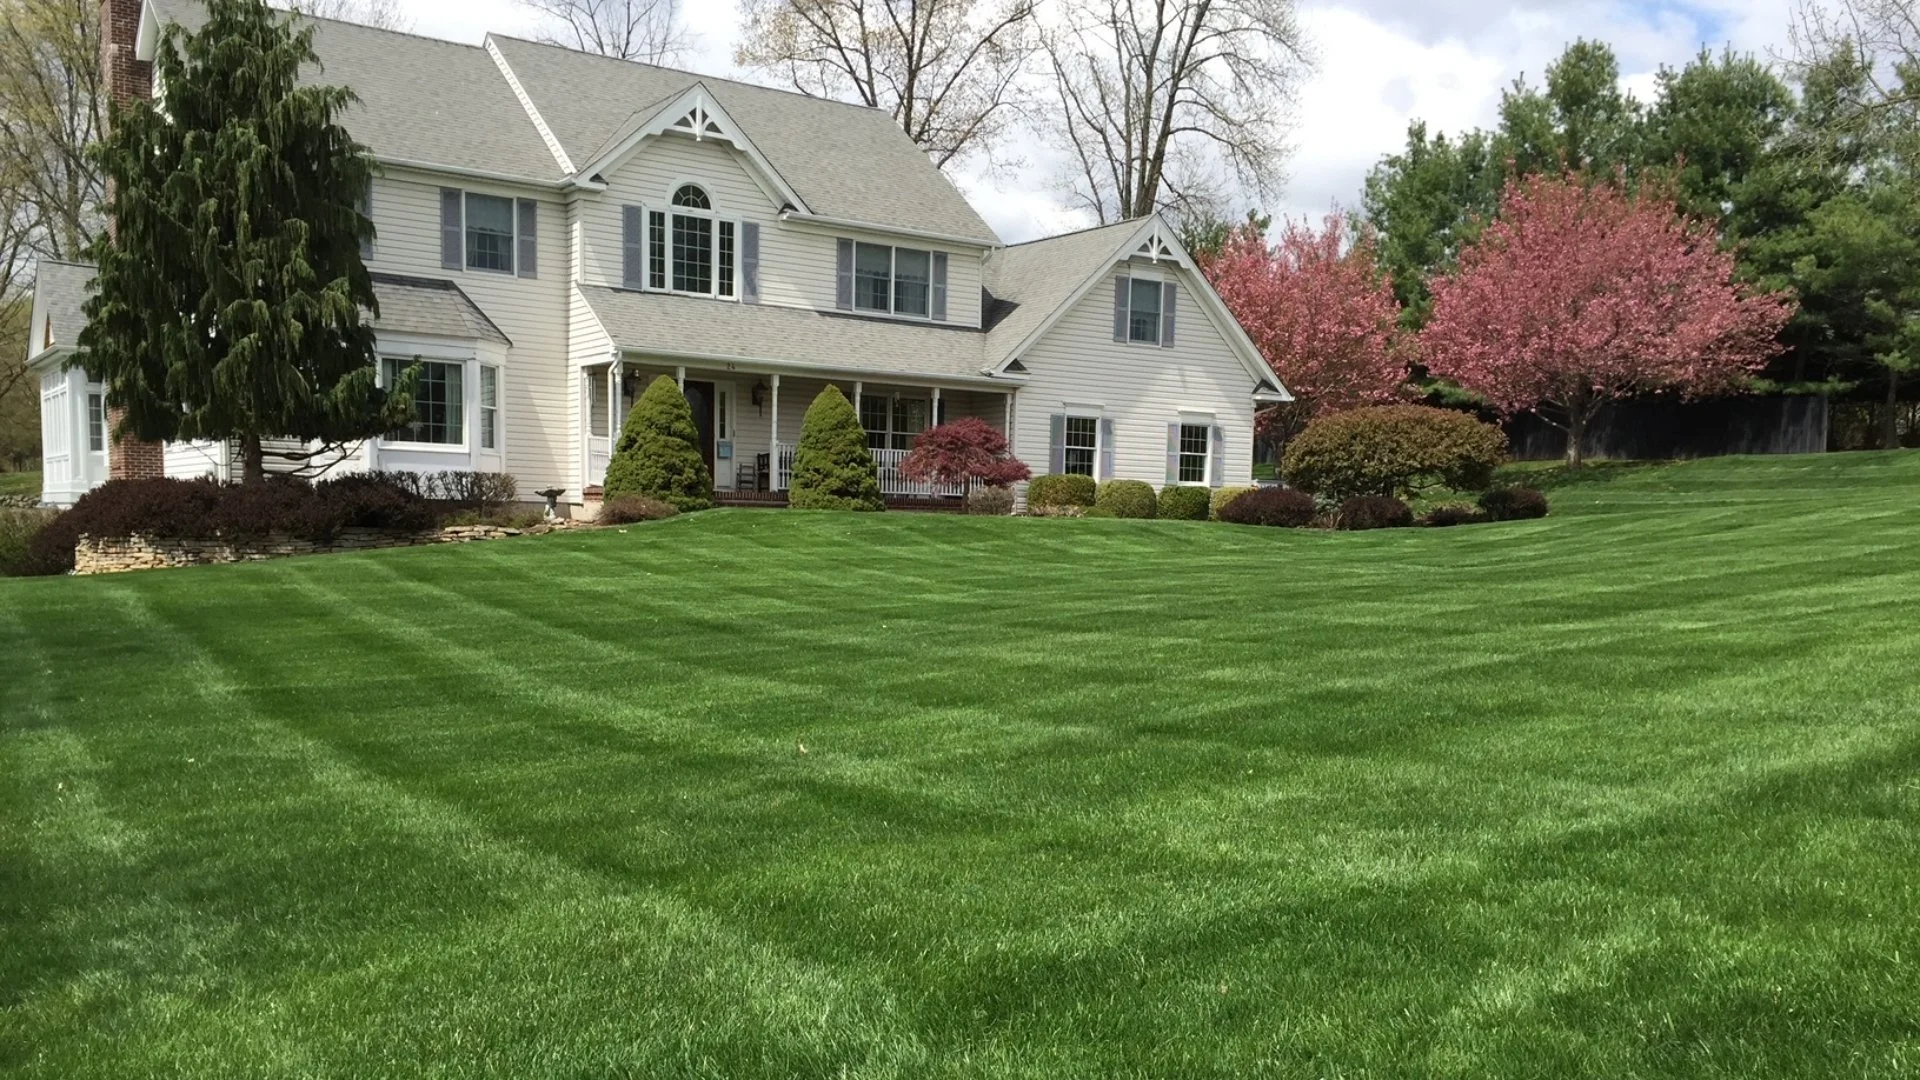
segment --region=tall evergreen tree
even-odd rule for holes
[[[699,437],[692,409],[678,382],[672,376],[659,375],[648,385],[628,415],[604,477],[603,496],[608,502],[623,495],[635,495],[664,501],[684,512],[712,507],[713,479],[699,447]]]
[[[110,185],[107,208],[114,226],[92,244],[98,282],[80,343],[89,374],[106,382],[108,403],[126,410],[121,430],[144,439],[238,439],[246,483],[263,477],[263,438],[288,437],[332,448],[394,428],[411,418],[411,372],[391,394],[376,387],[374,335],[365,315],[378,309],[360,249],[373,227],[360,210],[373,168],[368,154],[336,120],[355,98],[346,88],[299,84],[301,70],[316,63],[311,27],[271,9],[261,0],[207,0],[205,22],[190,34],[170,27],[159,44],[153,72],[165,102],[139,101],[113,111],[97,159]]]

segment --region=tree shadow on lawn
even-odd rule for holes
[[[1570,468],[1561,462],[1514,462],[1501,467],[1496,474],[1497,483],[1525,485],[1544,491],[1551,491],[1600,486],[1643,474],[1653,470],[1674,465],[1679,462],[1668,460],[1600,460],[1586,462],[1579,469]]]

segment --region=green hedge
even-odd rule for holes
[[[1135,519],[1151,519],[1157,517],[1157,501],[1153,487],[1143,480],[1108,480],[1098,485],[1093,511],[1096,516]]]
[[[1202,487],[1170,485],[1162,488],[1158,497],[1157,510],[1159,518],[1175,520],[1207,520],[1210,514],[1212,490]]]
[[[1047,474],[1032,479],[1029,483],[1026,496],[1027,505],[1031,508],[1078,507],[1093,507],[1097,496],[1097,485],[1092,477],[1078,474]]]
[[[1288,443],[1281,469],[1289,486],[1335,500],[1362,495],[1397,496],[1438,485],[1460,491],[1480,491],[1490,484],[1494,469],[1506,460],[1506,438],[1498,428],[1461,412],[1414,405],[1397,405],[1350,410],[1316,419]]]

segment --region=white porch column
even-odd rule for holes
[[[770,465],[772,474],[769,485],[769,490],[783,490],[780,481],[780,463],[781,453],[779,435],[779,393],[781,378],[779,373],[771,374],[771,425],[770,440],[771,444]]]
[[[624,417],[620,415],[618,406],[620,401],[624,371],[620,360],[617,356],[609,364],[609,400],[608,404],[609,418],[609,457],[613,449],[612,442],[616,439],[623,424]]]
[[[854,384],[853,404],[857,415],[860,414],[863,392],[863,382],[857,380]]]
[[[686,380],[686,368],[684,365],[676,366],[676,381],[679,389],[684,393],[684,387]]]
[[[937,425],[940,421],[940,412],[941,394],[940,387],[931,387],[931,395],[928,422],[929,427]]]
[[[1011,456],[1016,454],[1014,446],[1014,394],[1010,392],[1005,395],[1005,415],[1003,432],[1008,442],[1008,451]]]

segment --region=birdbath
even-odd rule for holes
[[[544,516],[548,520],[553,520],[557,518],[557,497],[564,493],[564,488],[548,488],[536,492],[537,495],[542,496],[545,500]]]

